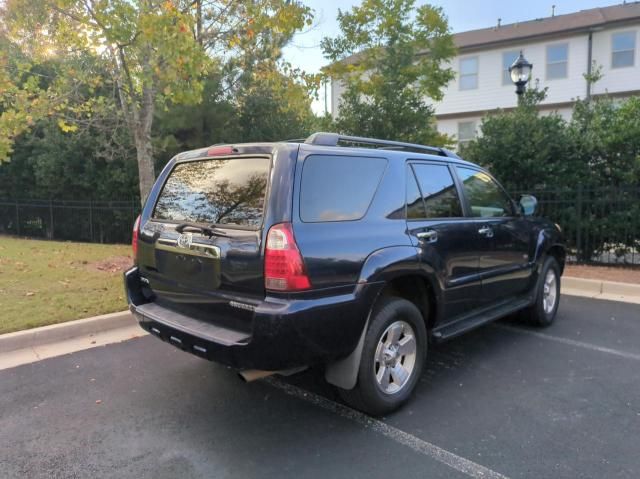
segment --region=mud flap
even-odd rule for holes
[[[342,389],[349,390],[353,389],[356,385],[359,367],[366,333],[368,328],[369,319],[368,317],[356,347],[346,358],[327,364],[325,371],[325,380],[329,383]]]

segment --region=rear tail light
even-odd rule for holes
[[[134,261],[135,262],[137,257],[138,249],[139,232],[140,222],[140,214],[136,219],[133,226],[132,242],[132,246]]]
[[[292,227],[290,223],[281,223],[271,227],[267,235],[265,254],[265,289],[276,291],[296,291],[309,289],[311,284],[306,272],[303,260],[294,238]]]

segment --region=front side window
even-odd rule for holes
[[[305,160],[302,172],[300,192],[300,216],[303,222],[320,222],[358,220],[365,215],[373,198],[382,177],[388,161],[383,158],[365,157],[312,155]]]
[[[567,78],[568,72],[568,43],[551,45],[547,46],[547,53],[546,76],[548,80]]]
[[[177,164],[169,176],[160,194],[153,213],[154,219],[178,222],[189,222],[206,224],[229,225],[256,228],[262,224],[265,195],[270,164],[270,158],[237,158],[235,159],[222,159],[200,160]]]
[[[630,67],[634,66],[635,56],[635,50],[636,32],[623,32],[621,33],[614,33],[612,36],[612,68],[617,68]]]
[[[448,166],[444,165],[418,164],[413,164],[412,167],[416,176],[424,205],[423,213],[425,219],[438,218],[446,218],[459,217],[463,216],[461,205],[457,192],[456,187]],[[413,218],[409,215],[411,204],[408,203],[408,219]],[[408,197],[408,201],[412,199]]]
[[[516,50],[511,51],[503,52],[502,57],[503,68],[502,69],[502,85],[512,85],[512,81],[510,76],[509,69],[513,63],[518,59],[520,51]]]
[[[469,90],[478,88],[478,57],[472,57],[470,58],[465,58],[460,60],[460,65],[459,80],[460,90]]]
[[[510,199],[498,184],[487,174],[473,169],[461,167],[456,167],[458,175],[463,185],[464,192],[467,198],[471,212],[472,217],[500,217],[511,216],[513,213]]]

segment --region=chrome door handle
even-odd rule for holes
[[[437,241],[438,237],[437,231],[433,230],[428,230],[417,233],[416,235],[418,239],[423,240],[429,243],[434,243]]]
[[[479,234],[488,238],[492,238],[494,233],[492,228],[488,227],[484,226],[486,227],[481,227],[478,231]]]

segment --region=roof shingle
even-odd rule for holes
[[[595,8],[573,13],[544,18],[481,29],[462,32],[454,34],[454,43],[461,49],[471,49],[493,44],[511,43],[527,39],[584,31],[613,24],[633,22],[640,19],[640,1],[607,7]]]
[[[511,44],[531,39],[566,35],[614,25],[622,25],[640,21],[640,1],[635,1],[612,6],[595,8],[572,13],[560,15],[481,29],[467,31],[454,34],[453,38],[456,45],[461,51],[468,51],[494,45]],[[341,61],[347,63],[357,63],[361,53],[354,53]]]

